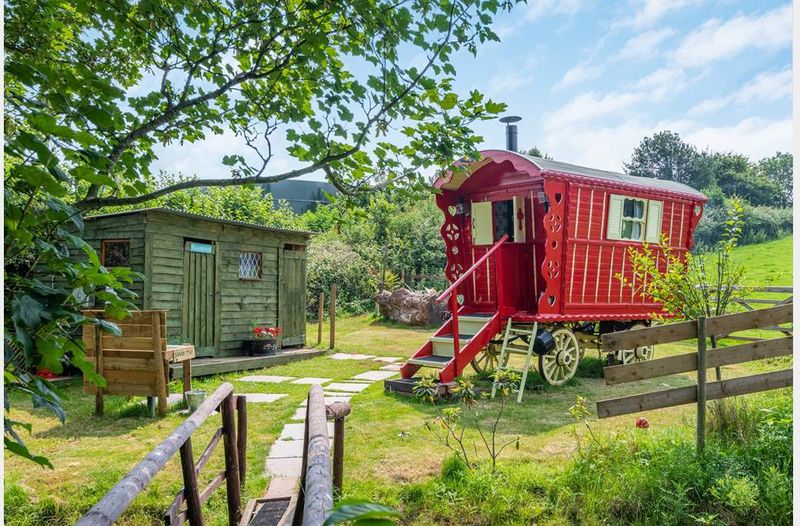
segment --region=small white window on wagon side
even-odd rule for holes
[[[608,239],[617,240],[645,241],[649,243],[657,243],[660,237],[662,221],[663,201],[649,200],[620,195],[610,195],[607,234]]]

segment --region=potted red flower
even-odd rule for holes
[[[280,328],[276,326],[274,327],[263,325],[254,324],[251,330],[251,337],[243,341],[243,348],[250,356],[274,354],[280,348],[279,337],[282,332]]]

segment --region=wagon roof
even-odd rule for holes
[[[287,229],[275,227],[270,227],[258,224],[224,219],[160,207],[151,207],[142,209],[89,216],[84,219],[88,221],[111,217],[115,217],[145,213],[150,212],[154,212],[213,222],[238,226],[247,228],[251,228],[269,232],[293,234],[298,234],[309,237],[315,233],[310,231]]]
[[[608,171],[585,167],[555,160],[526,156],[519,154],[538,166],[542,171],[562,173],[625,184],[629,184],[666,191],[689,194],[705,200],[706,196],[697,190],[687,185],[673,181],[661,179],[634,176],[622,173]]]

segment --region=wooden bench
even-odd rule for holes
[[[83,330],[83,339],[88,360],[95,364],[96,371],[106,379],[107,385],[99,389],[84,376],[84,393],[96,395],[95,415],[101,416],[104,410],[102,398],[106,395],[131,396],[147,396],[151,415],[153,411],[153,396],[158,399],[158,412],[162,417],[167,413],[168,363],[183,361],[183,391],[191,390],[191,360],[196,352],[192,344],[176,345],[166,345],[166,311],[134,311],[131,316],[121,320],[105,318],[119,326],[123,335],[117,336],[104,332],[96,325],[84,325]],[[91,310],[82,312],[87,317],[104,317],[104,311]],[[101,352],[96,351],[99,340]]]

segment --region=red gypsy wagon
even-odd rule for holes
[[[527,355],[522,382],[533,359],[538,359],[538,371],[549,384],[561,385],[574,376],[585,347],[593,345],[600,351],[599,334],[645,326],[662,306],[621,283],[618,274],[632,280],[628,248],[658,242],[662,233],[667,236],[670,245],[683,254],[693,246],[692,233],[700,220],[706,196],[688,186],[670,181],[638,177],[522,155],[513,151],[489,150],[464,170],[442,176],[434,185],[441,191],[435,198],[446,219],[441,229],[447,252],[446,276],[452,284],[438,299],[449,302],[450,317],[401,369],[402,380],[387,381],[387,390],[407,391],[416,379],[411,377],[422,367],[437,368],[441,383],[453,381],[471,363],[478,373],[494,369],[512,353]],[[617,353],[615,357],[625,363],[652,358],[652,346]]]

